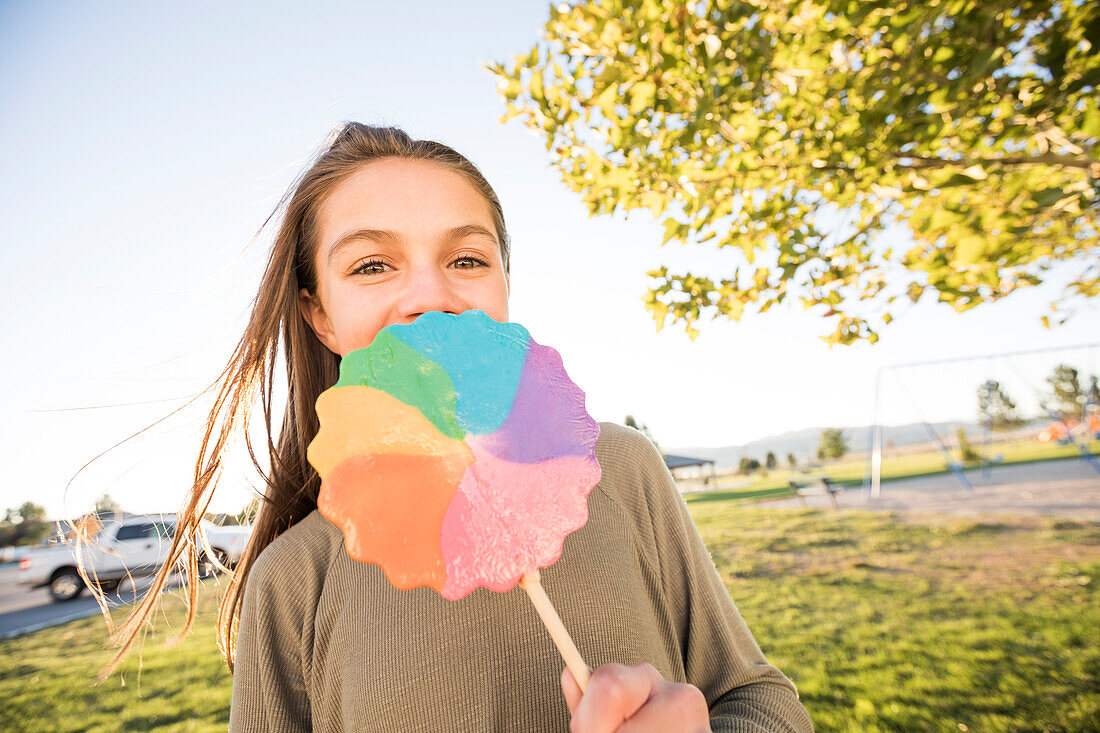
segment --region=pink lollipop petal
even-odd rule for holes
[[[535,463],[516,463],[497,458],[482,445],[482,436],[467,436],[475,460],[467,469],[443,519],[441,544],[447,578],[441,594],[450,601],[462,598],[480,586],[502,593],[514,587],[526,572],[553,564],[559,558],[566,535],[582,527],[587,520],[587,496],[600,479],[601,469],[594,456],[566,455]]]

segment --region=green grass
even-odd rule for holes
[[[979,521],[930,515],[918,518],[860,511],[781,510],[710,501],[690,508],[730,593],[767,657],[796,683],[818,731],[1087,731],[1100,719],[1100,598],[1100,524],[1041,518],[1004,518]],[[179,647],[168,649],[162,644],[180,624],[185,605],[179,590],[166,593],[163,613],[141,652],[136,646],[114,678],[93,688],[94,674],[110,659],[103,618],[98,616],[0,642],[0,693],[9,711],[19,711],[28,717],[0,722],[0,730],[113,731],[122,730],[225,731],[232,683],[216,648],[213,624],[222,587],[209,582],[200,591],[200,612],[194,631]]]
[[[180,630],[186,617],[186,598],[182,588],[166,592],[143,644],[141,636],[110,679],[95,687],[96,675],[110,661],[116,648],[109,645],[105,620],[101,614],[0,642],[0,698],[4,699],[6,712],[0,719],[1,731],[161,731],[225,731],[228,726],[232,679],[217,647],[215,633],[217,610],[226,580],[206,580],[199,592],[199,606],[193,630],[177,647],[167,648],[164,642]],[[115,629],[125,620],[129,608],[110,610]]]
[[[857,511],[781,510],[707,503],[691,509],[732,596],[768,658],[794,681],[818,731],[1091,731],[1100,717],[1100,604],[1096,595],[1100,563],[1100,526],[1049,519],[1005,519],[992,523],[930,516],[921,521],[906,521],[889,514]]]
[[[722,489],[685,494],[688,503],[734,500],[755,500],[772,497],[793,496],[788,480],[803,481],[810,477],[825,475],[842,486],[862,486],[866,472],[866,459],[831,461],[806,473],[799,470],[777,469],[755,474],[747,485],[731,489]],[[1009,465],[1062,459],[1081,456],[1080,450],[1072,444],[1043,443],[1033,440],[1016,440],[991,444],[990,449],[991,456],[1003,455],[1003,461],[999,465]],[[949,472],[942,452],[936,450],[920,453],[888,456],[884,452],[881,470],[881,481],[943,474]],[[1085,445],[1093,455],[1100,455],[1100,440],[1093,440]],[[719,475],[719,484],[734,478],[745,478],[734,474]],[[980,468],[979,461],[964,464],[966,470]],[[952,450],[952,460],[958,460],[958,451]],[[980,451],[984,448],[975,441],[974,448]]]

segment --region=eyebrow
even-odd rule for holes
[[[400,233],[389,230],[361,228],[346,233],[337,239],[329,248],[328,259],[330,263],[343,248],[354,241],[364,239],[386,244],[402,244],[406,240]],[[496,235],[481,225],[471,224],[458,226],[445,230],[439,239],[444,244],[474,235],[485,235],[496,243]]]

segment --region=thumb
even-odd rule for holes
[[[583,695],[581,690],[570,670],[566,666],[563,670],[561,677],[562,688],[570,714],[574,713]],[[591,674],[591,667],[589,671]]]

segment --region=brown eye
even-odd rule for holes
[[[353,270],[351,274],[380,274],[384,272],[385,264],[382,260],[373,259],[362,263]]]
[[[489,262],[477,257],[466,255],[457,259],[454,264],[460,269],[471,269],[480,266],[489,267]]]

